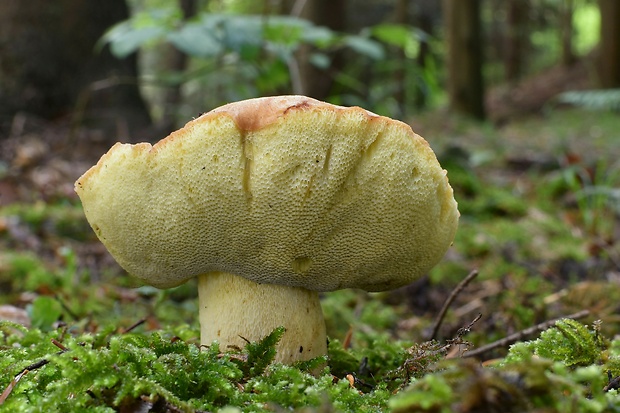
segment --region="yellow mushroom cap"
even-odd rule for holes
[[[153,146],[147,143],[133,145],[116,143],[75,185],[87,218],[100,240],[124,269],[149,284],[162,288],[178,285],[195,276],[215,271],[237,274],[255,282],[287,285],[322,291],[353,287],[377,292],[405,285],[424,274],[442,258],[455,236],[459,214],[448,179],[427,142],[404,123],[370,113],[358,107],[344,108],[299,95],[252,99],[229,104],[202,115]]]

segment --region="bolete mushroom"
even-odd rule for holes
[[[382,291],[403,286],[424,274],[442,258],[454,238],[459,215],[448,179],[427,142],[404,123],[356,107],[344,108],[301,96],[281,96],[254,99],[228,104],[200,116],[153,146],[147,143],[114,145],[95,165],[77,180],[75,187],[91,227],[119,264],[129,273],[156,287],[168,289],[197,276],[202,345],[210,345],[215,339],[223,346],[243,346],[246,340],[259,340],[280,325],[287,329],[277,348],[276,361],[289,363],[326,354],[326,334],[318,293],[346,288]]]

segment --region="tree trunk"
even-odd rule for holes
[[[482,56],[480,6],[480,0],[444,0],[443,4],[448,50],[448,85],[451,110],[480,119],[485,118],[484,101],[484,92],[482,72]]]
[[[574,5],[573,0],[563,0],[560,5],[560,25],[561,47],[562,52],[561,57],[561,64],[565,66],[571,66],[576,60],[573,49],[573,25],[572,21],[573,19]]]
[[[170,132],[178,128],[178,110],[183,98],[182,93],[182,84],[175,83],[168,86],[164,94],[163,101],[163,113],[161,123],[161,129],[167,132]],[[183,73],[187,69],[189,58],[185,53],[168,44],[162,46],[167,49],[165,52],[166,60],[164,63],[165,69],[171,72],[179,74]],[[178,0],[179,6],[183,15],[183,19],[187,20],[195,16],[197,12],[197,0]]]
[[[415,4],[413,17],[415,26],[425,33],[425,37],[420,40],[420,46],[416,61],[417,67],[420,72],[424,72],[433,57],[434,52],[431,48],[431,44],[430,39],[434,37],[437,23],[441,15],[441,4],[436,2],[436,0],[428,0],[422,1],[418,0]],[[428,104],[428,98],[429,94],[427,85],[423,84],[418,84],[413,97],[414,106],[418,109],[424,109]]]
[[[523,75],[523,59],[525,44],[527,41],[527,30],[524,28],[527,22],[528,4],[526,0],[511,0],[507,2],[506,27],[506,37],[504,55],[504,60],[505,76],[507,81],[512,82],[516,81]]]
[[[6,120],[11,118],[18,112],[26,112],[47,119],[53,119],[78,112],[83,115],[80,119],[116,129],[119,122],[124,122],[123,129],[130,131],[149,125],[150,119],[136,83],[137,72],[135,55],[119,61],[107,49],[97,50],[96,44],[107,29],[114,24],[128,17],[129,12],[124,0],[109,0],[102,2],[75,0],[2,0],[0,6],[0,116]]]
[[[406,67],[409,63],[404,50],[399,50],[396,58],[399,62],[398,67],[394,74],[394,79],[396,83],[395,99],[401,112],[397,115],[402,118],[406,117],[407,84],[407,76]],[[408,24],[408,0],[397,0],[395,7],[395,21],[397,24],[406,25]]]
[[[312,47],[304,47],[299,54],[300,92],[306,95],[320,100],[324,100],[328,97],[333,84],[334,75],[344,67],[345,60],[342,52],[335,52],[330,54],[331,63],[329,69],[322,69],[315,66],[308,59],[312,51]],[[308,19],[318,26],[324,26],[334,31],[344,32],[346,28],[346,0],[307,0],[301,13],[300,17]]]
[[[600,87],[604,88],[620,88],[620,0],[599,0],[599,5],[601,17],[600,51],[599,72]]]

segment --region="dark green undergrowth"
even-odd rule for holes
[[[589,327],[572,320],[561,320],[534,340],[513,345],[506,358],[486,366],[473,359],[445,359],[449,345],[431,342],[408,346],[401,342],[379,339],[366,348],[345,348],[337,341],[330,342],[328,359],[319,358],[293,366],[270,364],[283,329],[277,329],[260,342],[251,343],[243,350],[223,352],[217,344],[202,349],[194,343],[197,331],[183,325],[173,330],[148,333],[117,333],[113,327],[103,328],[95,333],[83,333],[64,326],[45,332],[35,328],[30,329],[8,322],[0,322],[0,385],[4,391],[1,412],[139,412],[201,412],[224,411],[263,412],[277,411],[394,412],[520,412],[531,411],[560,412],[619,412],[620,406],[615,381],[620,373],[620,341],[611,341],[602,337],[598,324]]]

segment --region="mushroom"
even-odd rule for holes
[[[74,184],[91,227],[112,255],[128,273],[157,288],[170,288],[197,276],[202,345],[209,345],[216,340],[223,346],[243,346],[246,340],[259,340],[281,325],[287,329],[278,345],[275,361],[289,363],[326,354],[326,332],[318,293],[346,288],[382,291],[404,286],[422,275],[439,262],[454,239],[459,214],[448,179],[427,142],[404,123],[368,112],[358,107],[344,108],[301,96],[281,96],[254,99],[228,104],[198,117],[156,144],[116,144]]]

